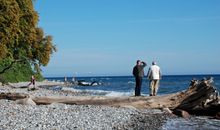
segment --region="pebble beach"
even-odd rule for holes
[[[160,111],[156,110],[145,110],[141,111],[132,109],[124,108],[116,108],[104,106],[77,105],[73,105],[55,104],[39,106],[25,105],[18,105],[13,102],[5,100],[1,100],[0,103],[1,112],[0,119],[1,119],[0,124],[0,128],[5,130],[18,129],[24,129],[43,130],[41,129],[50,130],[67,130],[78,129],[82,130],[83,129],[89,130],[110,129],[108,130],[115,129],[160,129],[166,118]]]
[[[31,104],[25,105],[20,103],[16,101],[1,99],[0,102],[0,130],[183,130],[190,129],[194,130],[201,129],[205,129],[218,130],[220,127],[220,120],[211,120],[206,117],[196,117],[192,116],[188,119],[181,118],[167,113],[159,109],[139,109],[127,107],[126,108],[120,107],[115,107],[100,105],[70,105],[58,103],[54,103],[47,105],[41,105]],[[21,93],[28,94],[35,97],[52,96],[63,96],[68,97],[87,96],[91,96],[91,93],[69,91],[69,89],[64,89],[58,90],[50,89],[50,87],[59,86],[65,86],[63,82],[56,82],[47,81],[43,82],[37,82],[37,90],[31,91],[24,87],[29,82],[24,82],[20,83],[3,85],[0,84],[0,93]]]
[[[70,130],[74,129],[79,130],[98,130],[105,129],[109,130],[114,129],[144,129],[148,130],[157,129],[162,129],[163,125],[170,116],[160,110],[156,109],[147,109],[143,110],[132,108],[124,108],[107,106],[95,105],[70,105],[58,103],[54,103],[49,105],[25,105],[19,104],[15,101],[8,100],[2,99],[0,102],[0,130],[7,130],[16,129],[21,130],[25,129],[36,130]],[[29,83],[25,83],[12,84],[0,86],[0,93],[7,93],[9,92],[14,93],[25,93],[34,96],[78,96],[89,95],[89,93],[84,93],[65,91],[56,91],[48,89],[44,86],[63,85],[59,82],[50,83],[52,82],[38,83],[37,84],[38,89],[33,91],[28,91],[27,88],[19,88]]]

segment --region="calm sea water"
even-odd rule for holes
[[[78,77],[75,79],[80,80],[84,80],[90,82],[97,81],[103,84],[99,86],[89,86],[85,87],[81,86],[73,86],[69,88],[74,91],[84,92],[88,92],[92,94],[93,95],[114,96],[129,96],[134,95],[134,91],[135,83],[134,77],[130,76],[119,76],[115,77]],[[214,79],[214,85],[220,92],[220,75],[184,75],[178,76],[175,75],[171,76],[163,76],[163,77],[160,83],[160,86],[158,94],[160,95],[178,92],[187,89],[190,83],[190,82],[193,78],[201,80],[201,79],[206,78],[213,77]],[[196,117],[192,117],[189,119],[179,118],[175,119],[171,119],[169,120],[163,125],[162,130],[220,130],[220,120],[211,119],[208,117],[202,117],[198,116]],[[149,82],[145,77],[143,80],[142,91],[142,95],[149,95]],[[52,77],[46,79],[51,80],[58,80],[63,81],[64,79],[65,78],[61,77],[56,78]],[[72,77],[68,77],[68,80],[71,81]]]
[[[97,81],[101,83],[103,85],[95,86],[72,86],[73,91],[74,90],[81,91],[88,91],[94,94],[94,95],[115,96],[129,96],[134,95],[135,81],[134,77],[132,76],[108,76],[110,77],[104,76],[106,77],[76,77],[77,80],[84,80],[90,82]],[[219,91],[220,89],[220,75],[173,75],[171,76],[163,76],[161,82],[160,80],[160,85],[158,93],[160,95],[173,93],[177,92],[182,91],[188,88],[190,81],[194,78],[199,80],[205,78],[213,77],[214,79],[214,84]],[[142,95],[149,95],[149,82],[146,78],[143,78],[142,91],[141,90]],[[63,81],[65,77],[51,77],[46,79],[50,80],[56,80]],[[71,77],[66,78],[70,81],[71,81],[72,77]]]

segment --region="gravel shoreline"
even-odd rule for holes
[[[113,129],[118,130],[122,130],[126,129],[131,130],[133,129],[138,130],[151,130],[162,129],[163,124],[171,117],[162,111],[157,109],[146,109],[142,110],[133,108],[120,108],[107,106],[93,105],[70,105],[55,103],[57,104],[45,105],[22,105],[18,104],[14,101],[6,100],[0,100],[0,130],[8,130],[15,129],[22,130],[20,129],[37,130],[70,130],[74,129],[79,130],[100,130],[105,129],[109,130]],[[20,86],[13,88],[6,86],[0,86],[0,92],[7,92],[26,93],[35,96],[78,96],[89,95],[89,93],[83,93],[68,91],[58,91],[50,90],[43,88],[38,88],[38,90],[32,91],[28,91],[27,88],[17,88]]]
[[[8,130],[15,129],[24,129],[43,130],[41,129],[50,130],[60,130],[83,129],[87,130],[112,129],[144,129],[149,130],[156,129],[160,129],[167,119],[167,115],[159,110],[149,109],[151,110],[139,110],[127,108],[119,108],[104,106],[82,105],[75,105],[55,104],[38,106],[30,105],[19,105],[12,101],[4,100],[0,100],[0,129]]]

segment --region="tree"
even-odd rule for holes
[[[49,62],[51,55],[56,51],[56,47],[52,42],[52,36],[45,35],[43,30],[38,25],[38,19],[39,21],[38,13],[34,9],[32,0],[0,0],[0,63],[5,64],[0,67],[0,74],[5,73],[9,69],[16,63],[23,63],[21,64],[27,63],[34,66],[34,69],[39,72],[40,70],[40,66],[46,66]]]

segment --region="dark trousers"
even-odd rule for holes
[[[143,77],[135,77],[136,83],[135,92],[135,96],[140,96],[141,94],[142,78]]]

